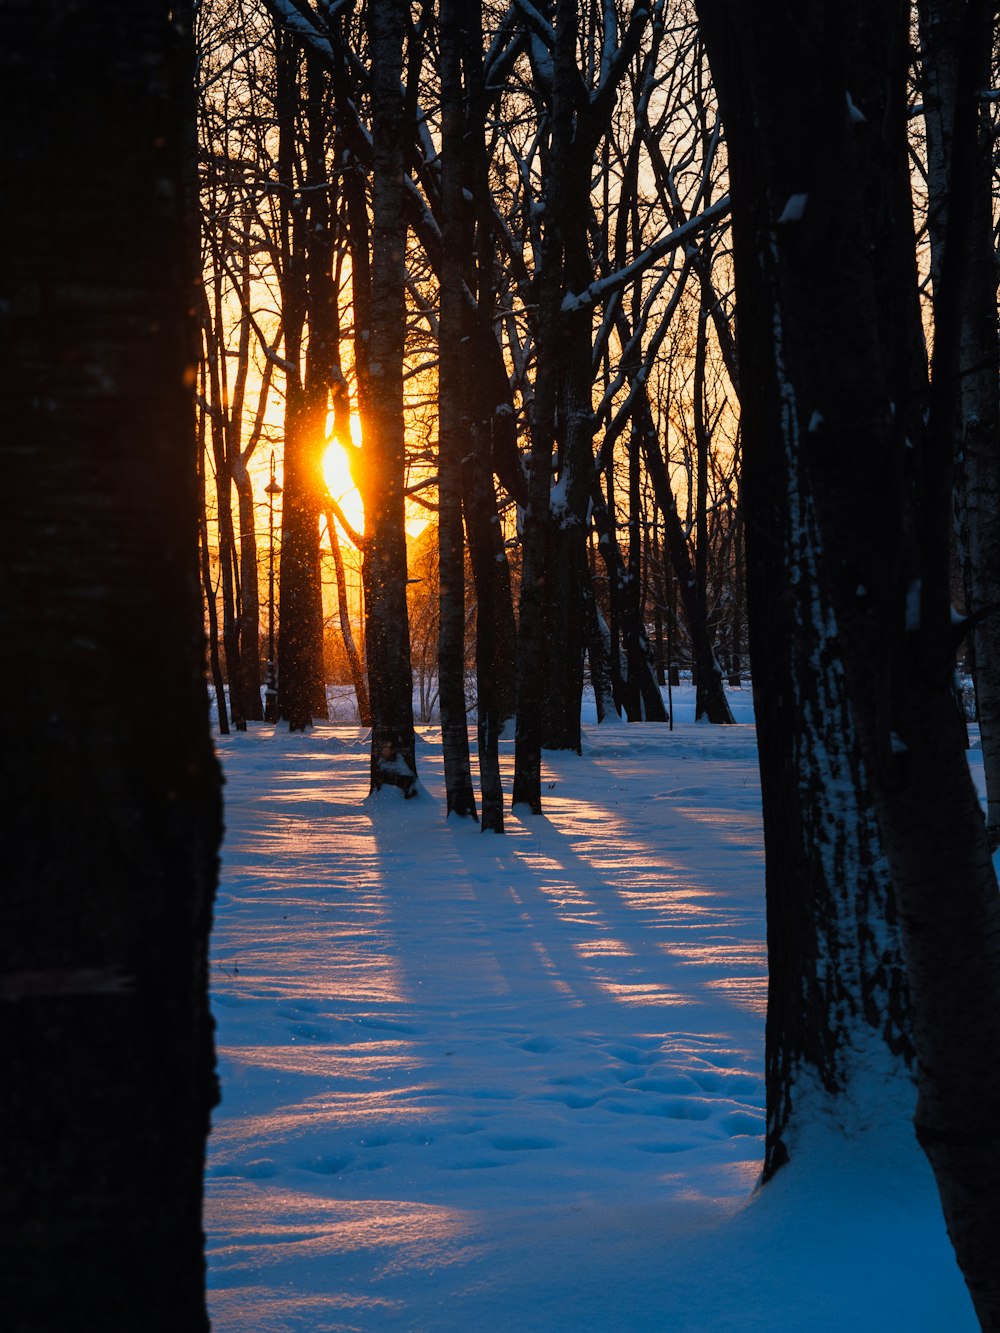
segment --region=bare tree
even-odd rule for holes
[[[438,518],[440,608],[438,661],[442,739],[448,813],[477,818],[470,765],[464,674],[465,612],[465,570],[463,528],[463,460],[472,450],[469,415],[465,407],[465,278],[471,278],[473,229],[465,182],[470,175],[464,149],[466,124],[462,72],[462,36],[471,18],[464,0],[440,0],[441,172],[442,254],[440,264]]]
[[[987,791],[987,827],[992,848],[1000,846],[1000,517],[996,506],[1000,487],[1000,342],[997,330],[997,269],[994,234],[994,136],[988,97],[981,97],[973,115],[956,120],[963,33],[968,9],[967,0],[921,0],[919,7],[924,120],[926,131],[931,269],[935,300],[939,300],[954,163],[969,176],[967,188],[970,208],[960,324],[960,388],[954,425],[959,543]],[[976,86],[983,91],[991,86],[992,31],[988,23],[975,42]],[[968,143],[956,142],[956,134],[968,136]]]
[[[82,7],[46,1],[5,10],[0,21],[0,66],[15,109],[3,150],[6,177],[21,182],[19,205],[4,210],[0,256],[0,361],[7,418],[2,444],[5,474],[20,500],[3,527],[4,578],[0,607],[6,650],[19,667],[18,704],[4,712],[0,761],[7,804],[3,845],[2,1027],[3,1093],[0,1322],[8,1329],[105,1328],[207,1329],[201,1213],[205,1143],[216,1086],[207,986],[207,944],[221,828],[220,779],[208,732],[196,543],[198,493],[192,396],[197,362],[195,116],[190,11],[183,5],[107,0]]]
[[[373,195],[372,217],[371,323],[361,334],[370,347],[368,429],[362,490],[366,516],[365,588],[368,621],[367,649],[372,718],[371,789],[395,784],[408,797],[417,793],[406,587],[407,569],[405,540],[403,374],[406,274],[405,258],[406,216],[404,205],[405,109],[402,77],[407,8],[402,0],[384,0],[369,7],[367,18],[371,50]]]
[[[989,30],[988,4],[969,3],[964,16],[947,230],[936,306],[934,368],[928,399],[914,256],[905,104],[909,14],[906,4],[848,7],[819,0],[766,13],[743,0],[704,0],[700,8],[728,127],[733,181],[754,671],[765,665],[768,691],[757,690],[772,940],[798,970],[808,956],[817,911],[785,877],[784,857],[799,855],[787,811],[794,802],[810,822],[822,815],[834,830],[868,819],[867,779],[899,911],[910,993],[918,1075],[917,1134],[935,1170],[949,1231],[983,1327],[1000,1328],[1000,1159],[994,1127],[1000,1114],[1000,896],[951,692],[955,639],[949,597],[953,424],[958,399],[964,267],[972,211],[964,118],[975,116],[977,35]],[[868,890],[854,851],[825,873],[833,900],[858,922],[833,970],[843,981],[866,971],[858,940],[884,939],[891,903]],[[769,1016],[769,1073],[797,1055],[782,1035],[788,1014]],[[867,1021],[881,1025],[893,1014],[880,983]],[[789,970],[773,947],[772,997]],[[832,955],[823,948],[808,970],[829,975]],[[781,603],[799,608],[794,641]],[[851,985],[855,1014],[864,994]]]

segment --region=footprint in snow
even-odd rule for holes
[[[348,1154],[347,1156],[318,1156],[299,1163],[300,1169],[319,1175],[330,1176],[341,1172],[351,1165],[354,1158]]]
[[[524,1150],[538,1150],[555,1148],[556,1144],[552,1140],[529,1136],[499,1136],[490,1140],[491,1146],[500,1151],[513,1152]]]
[[[559,1049],[559,1042],[549,1037],[538,1035],[523,1041],[515,1042],[520,1048],[531,1053],[549,1053]]]
[[[317,1042],[328,1042],[332,1040],[334,1035],[331,1030],[312,1024],[296,1023],[289,1026],[288,1030],[293,1039]]]
[[[542,1095],[541,1100],[560,1103],[570,1109],[588,1109],[594,1106],[601,1098],[602,1094],[592,1095],[587,1095],[579,1093],[567,1092],[565,1093],[551,1093]]]
[[[607,1048],[607,1054],[624,1063],[632,1065],[640,1065],[652,1063],[656,1058],[656,1051],[651,1049],[643,1050],[633,1046],[615,1046]]]
[[[728,1114],[720,1119],[720,1125],[729,1136],[734,1137],[747,1135],[756,1137],[762,1135],[764,1131],[764,1122],[761,1116],[749,1112],[737,1111]]]

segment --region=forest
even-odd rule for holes
[[[207,1128],[219,1087],[209,1001],[210,931],[223,847],[218,948],[237,950],[227,857],[257,857],[242,802],[268,803],[301,741],[333,772],[345,719],[368,758],[347,784],[392,864],[406,861],[378,819],[430,849],[446,824],[477,832],[477,858],[523,858],[562,828],[585,877],[601,836],[584,809],[612,808],[595,775],[644,784],[617,836],[638,840],[663,766],[742,751],[745,724],[755,723],[766,968],[761,1193],[780,1180],[819,1119],[847,1133],[877,1080],[916,1092],[912,1122],[979,1325],[1000,1329],[1000,893],[1000,345],[998,325],[1000,41],[990,0],[805,0],[184,0],[96,0],[84,8],[48,1],[0,14],[0,63],[13,93],[0,298],[11,507],[3,540],[8,715],[0,749],[11,801],[4,838],[6,1116],[0,1306],[11,1329],[207,1327],[202,1211]],[[316,842],[365,860],[349,801]],[[505,1131],[493,1142],[530,1153],[549,1139]],[[263,735],[284,746],[252,786]],[[406,874],[431,897],[430,854]],[[749,1134],[744,1106],[717,1120]],[[649,887],[663,865],[637,850]]]

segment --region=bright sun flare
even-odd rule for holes
[[[335,440],[328,444],[323,457],[323,472],[326,485],[331,495],[337,502],[351,525],[360,533],[364,533],[364,508],[361,496],[351,475],[349,452]],[[409,503],[407,507],[406,531],[411,538],[419,535],[427,525],[428,519],[425,513]],[[361,444],[360,421],[352,414],[350,421],[352,440],[355,447]]]
[[[364,530],[364,510],[362,500],[351,475],[348,455],[344,447],[334,441],[327,446],[323,459],[323,474],[329,492],[338,503],[349,521],[359,532]]]

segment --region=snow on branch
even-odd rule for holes
[[[300,38],[305,44],[332,61],[333,51],[330,41],[322,34],[319,24],[319,16],[305,3],[295,0],[265,0],[266,7],[276,25]]]
[[[626,286],[672,250],[686,243],[692,238],[727,216],[730,209],[730,195],[726,194],[700,214],[682,224],[653,244],[629,265],[592,283],[580,293],[567,293],[562,304],[562,313],[572,313],[593,305]]]
[[[555,34],[552,25],[529,0],[515,0],[516,8],[520,11],[533,35],[540,39],[551,51],[555,47]]]

